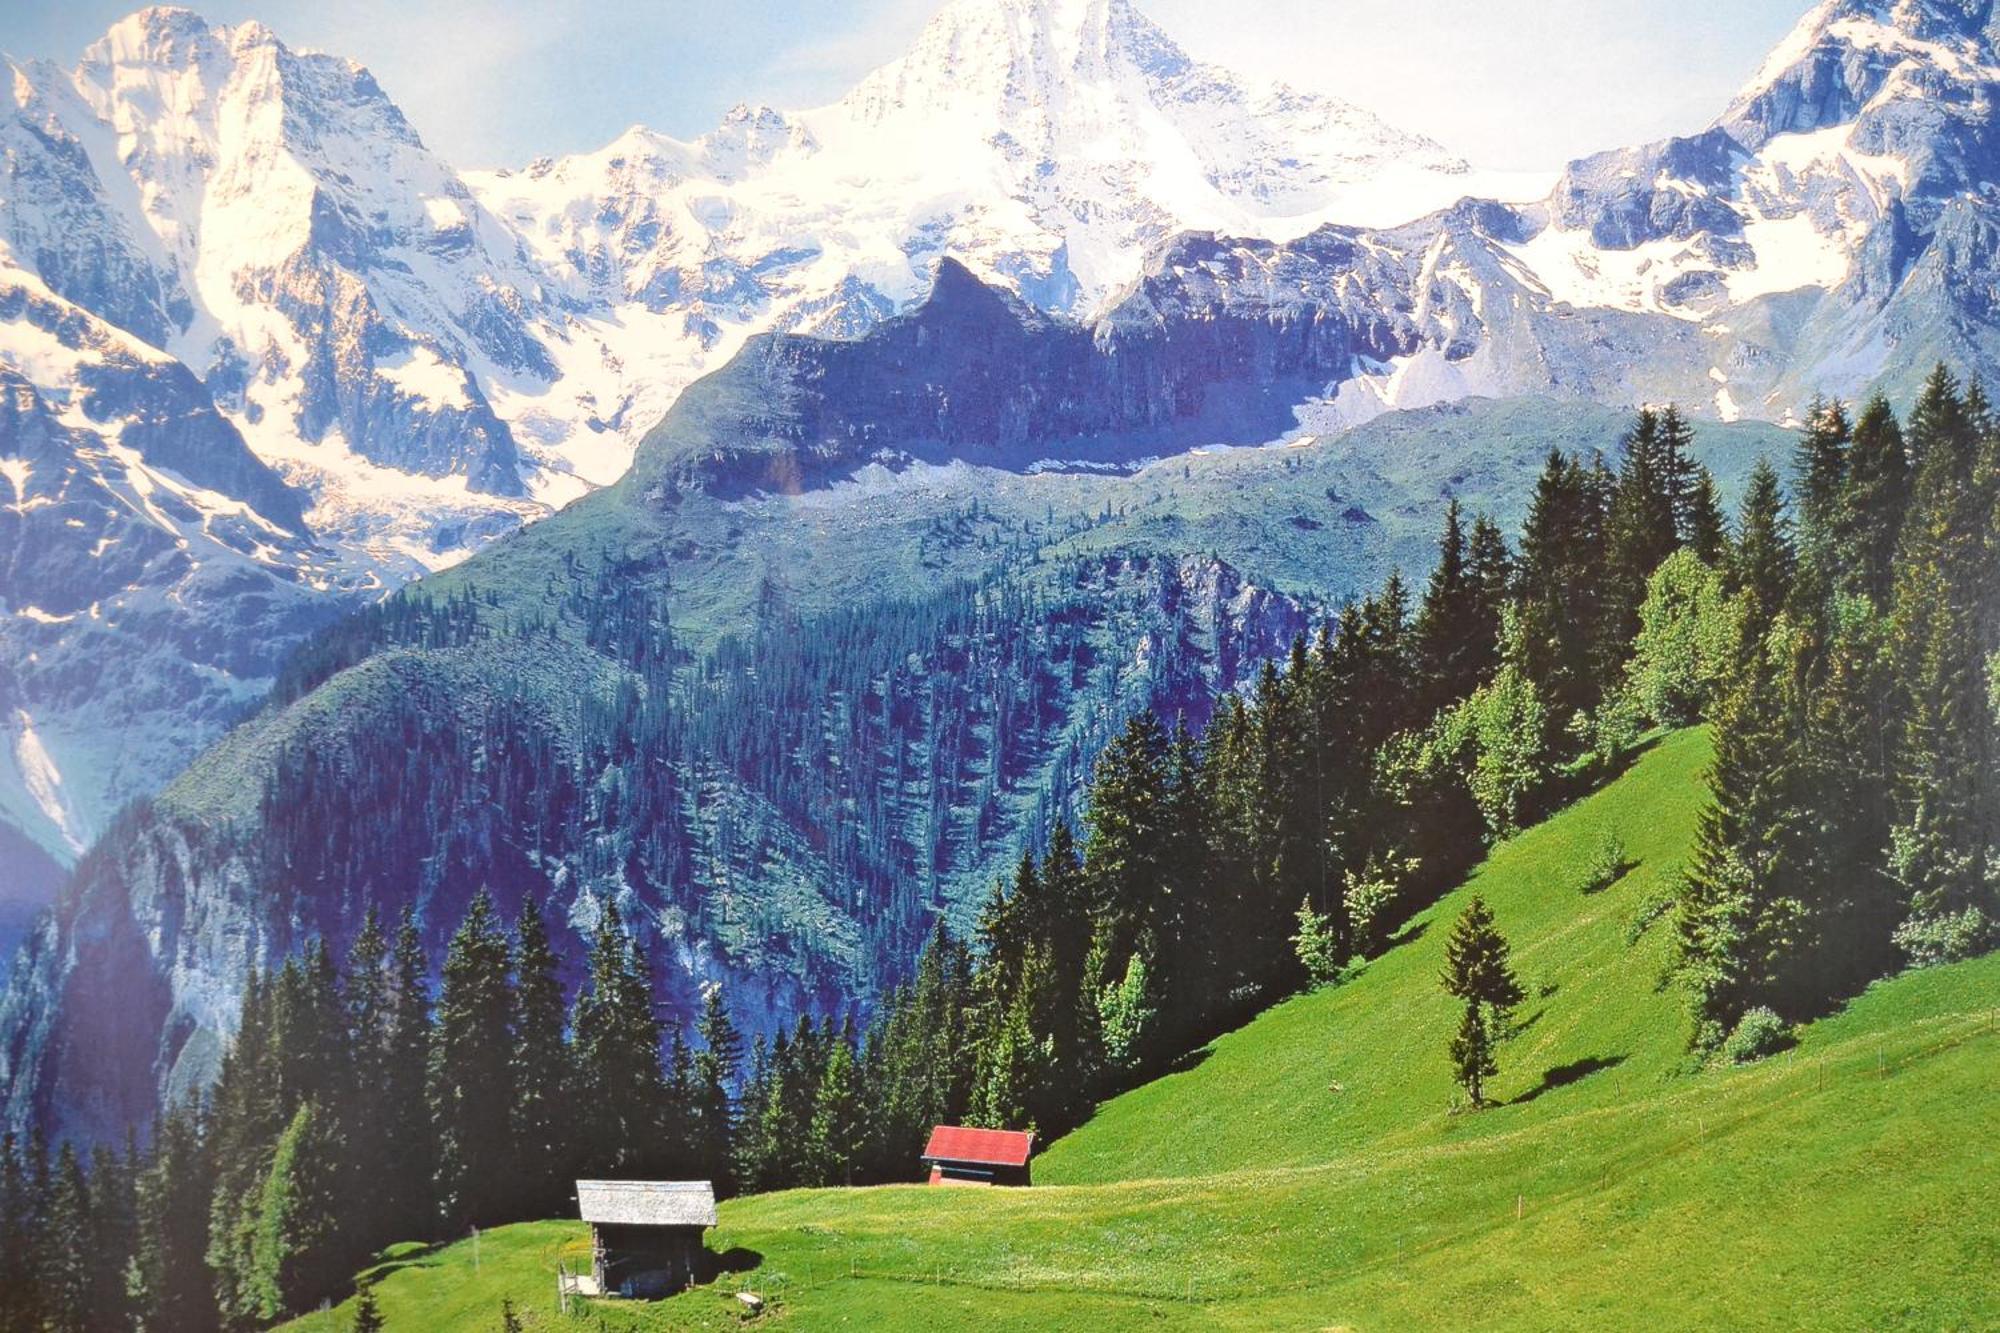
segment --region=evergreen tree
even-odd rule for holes
[[[1732,588],[1747,599],[1748,642],[1753,643],[1768,629],[1790,595],[1797,560],[1783,494],[1777,473],[1766,460],[1760,459],[1753,469],[1745,493],[1730,562]]]
[[[1715,717],[1715,757],[1709,774],[1710,800],[1700,817],[1694,861],[1684,875],[1678,903],[1678,974],[1690,992],[1696,1023],[1695,1043],[1698,1049],[1714,1049],[1748,1008],[1777,1000],[1778,971],[1784,958],[1802,946],[1805,909],[1797,894],[1796,853],[1800,817],[1795,732],[1786,713],[1776,645],[1760,646],[1753,651]]]
[[[695,1072],[694,1054],[681,1031],[677,1028],[671,1033],[666,1064],[662,1114],[662,1147],[668,1173],[672,1178],[681,1179],[694,1175],[698,1168],[695,1143],[696,1115],[699,1093]]]
[[[1491,669],[1496,646],[1497,618],[1489,618],[1484,577],[1465,533],[1459,503],[1455,497],[1448,501],[1444,530],[1439,539],[1439,557],[1428,582],[1414,626],[1415,651],[1421,684],[1419,716],[1428,716],[1472,692]],[[1490,552],[1477,558],[1491,560]]]
[[[1996,746],[1986,688],[1986,617],[1981,611],[1988,586],[1986,526],[1992,515],[1991,500],[1981,494],[1978,472],[1983,397],[1968,405],[1950,372],[1939,366],[1910,415],[1909,443],[1918,463],[1897,560],[1890,642],[1904,718],[1895,776],[1896,820],[1891,832],[1893,874],[1903,888],[1909,914],[1897,937],[1910,958],[1924,963],[1964,956],[1985,948],[1995,933],[1995,795],[1989,775]]]
[[[1450,1055],[1458,1078],[1474,1108],[1484,1106],[1484,1082],[1498,1072],[1494,1049],[1512,1008],[1525,998],[1511,970],[1509,946],[1484,900],[1476,895],[1456,922],[1446,944],[1445,967],[1441,980],[1445,990],[1465,1005],[1459,1028],[1450,1043]]]
[[[43,1328],[49,1333],[92,1333],[90,1320],[95,1267],[99,1261],[92,1244],[94,1230],[91,1195],[81,1162],[70,1143],[63,1143],[54,1166],[46,1219],[40,1229],[36,1281],[42,1292]]]
[[[348,1271],[339,1252],[336,1186],[339,1148],[326,1132],[327,1120],[312,1101],[302,1104],[278,1141],[256,1206],[248,1287],[255,1316],[266,1324],[303,1310],[337,1290]]]
[[[1847,575],[1842,538],[1843,515],[1848,491],[1849,454],[1852,444],[1852,427],[1843,403],[1814,401],[1794,454],[1794,471],[1799,527],[1800,568],[1816,590],[1830,591],[1844,584]]]
[[[1475,613],[1472,637],[1483,649],[1473,674],[1478,682],[1484,682],[1498,665],[1502,613],[1511,599],[1514,576],[1514,562],[1505,538],[1498,525],[1489,515],[1481,514],[1474,522],[1469,540],[1467,561],[1468,579],[1474,590]]]
[[[1727,547],[1727,535],[1723,518],[1720,495],[1713,474],[1705,467],[1699,467],[1688,509],[1684,545],[1706,564],[1720,566]]]
[[[399,925],[390,957],[379,1119],[373,1129],[381,1178],[382,1236],[389,1239],[423,1239],[433,1235],[441,1217],[436,1186],[438,1168],[437,1127],[430,1109],[429,1086],[433,1033],[427,965],[419,926],[413,911],[406,911]]]
[[[1093,771],[1085,856],[1090,878],[1090,913],[1095,917],[1107,958],[1121,968],[1140,932],[1152,925],[1162,899],[1166,877],[1164,858],[1168,843],[1169,736],[1157,717],[1146,709],[1135,715],[1100,757]],[[1051,933],[1031,928],[1031,937],[1050,943]],[[1049,908],[1068,911],[1068,905],[1055,903],[1051,894]],[[1051,867],[1060,881],[1062,871],[1051,861]]]
[[[128,1133],[124,1156],[101,1144],[92,1151],[89,1178],[91,1200],[90,1265],[91,1286],[86,1323],[93,1329],[130,1329],[137,1314],[127,1282],[127,1270],[137,1250],[136,1180],[140,1168],[136,1138]]]
[[[371,904],[348,954],[344,993],[348,1031],[350,1073],[344,1099],[358,1134],[371,1137],[390,1117],[388,1067],[390,1052],[391,978],[388,969],[390,943],[376,908]],[[372,1154],[353,1153],[343,1165],[346,1178],[342,1191],[351,1234],[366,1238],[362,1243],[382,1243],[396,1234],[387,1204],[390,1185]]]
[[[442,971],[428,1086],[439,1156],[439,1197],[445,1218],[454,1231],[505,1220],[509,1178],[496,1165],[509,1161],[512,1137],[510,1100],[506,1094],[515,1023],[508,944],[490,894],[482,890],[471,902],[465,919],[451,940]]]
[[[373,1282],[362,1283],[357,1296],[354,1314],[350,1327],[350,1333],[383,1333],[386,1324],[380,1312]]]
[[[1506,642],[1511,661],[1547,705],[1550,730],[1547,748],[1559,749],[1573,717],[1594,707],[1610,666],[1601,661],[1605,588],[1603,480],[1579,462],[1558,450],[1551,453],[1540,476],[1523,533],[1517,573],[1516,627]]]
[[[827,1186],[853,1183],[854,1172],[864,1150],[866,1126],[860,1079],[850,1039],[837,1039],[828,1054],[824,1073],[818,1081],[810,1129],[810,1183]]]
[[[569,1196],[574,1142],[570,1125],[571,1109],[578,1102],[571,1086],[571,1052],[565,1040],[566,1017],[559,965],[539,909],[533,902],[524,903],[517,923],[514,953],[516,1032],[510,1061],[515,1172],[519,1191],[509,1210],[517,1217],[556,1216]],[[586,1096],[581,1109],[594,1113],[598,1106]],[[657,1028],[655,1024],[653,1066],[657,1072]],[[654,1133],[662,1127],[655,1109]]]
[[[207,1139],[216,1168],[208,1234],[207,1265],[214,1277],[217,1309],[226,1329],[252,1328],[260,1318],[257,1296],[251,1285],[257,1207],[276,1140],[285,1127],[285,1114],[278,1095],[277,1055],[272,1045],[272,1011],[276,978],[264,978],[253,968],[246,980],[236,1036],[224,1057],[211,1097],[211,1116]]]
[[[1837,518],[1841,568],[1847,572],[1847,588],[1870,598],[1880,610],[1888,607],[1893,585],[1892,567],[1908,504],[1909,468],[1902,432],[1887,400],[1879,394],[1868,401],[1853,429],[1847,461],[1846,484]]]
[[[726,1196],[735,1192],[735,1178],[732,1163],[735,1126],[730,1092],[743,1054],[740,1035],[729,1017],[720,986],[709,987],[697,1031],[703,1045],[695,1060],[696,1101],[695,1110],[695,1141],[703,1175],[712,1180],[718,1192]]]
[[[205,1333],[218,1327],[219,1318],[206,1260],[210,1205],[215,1189],[215,1167],[194,1109],[184,1106],[167,1109],[156,1127],[150,1160],[138,1178],[136,1189],[136,1252],[129,1272],[137,1326],[146,1333]]]
[[[36,1279],[35,1260],[42,1252],[40,1211],[32,1182],[32,1174],[27,1157],[13,1131],[0,1136],[0,1333],[33,1333],[41,1327],[41,1289]]]
[[[1045,1043],[1034,1031],[1032,1016],[1037,993],[1046,983],[1048,964],[1039,949],[1032,949],[1025,960],[1022,979],[996,1034],[983,1050],[968,1119],[978,1126],[1029,1131],[1037,1128],[1034,1108],[1046,1085],[1048,1051]]]
[[[1597,654],[1606,667],[1622,661],[1626,648],[1638,632],[1638,613],[1651,573],[1679,546],[1682,470],[1676,437],[1667,435],[1659,416],[1645,409],[1624,441],[1623,459],[1606,525],[1605,605],[1601,631],[1606,637]]]

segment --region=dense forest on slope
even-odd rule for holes
[[[1670,918],[1653,914],[1692,851],[1713,750],[1705,727],[1665,736],[1605,788],[1501,844],[1468,883],[1412,918],[1387,949],[1333,984],[1291,998],[1119,1098],[1036,1157],[1032,1189],[820,1188],[726,1200],[706,1243],[726,1271],[667,1302],[589,1302],[585,1318],[631,1333],[738,1327],[737,1291],[755,1291],[783,1326],[899,1329],[1283,1329],[1468,1326],[1537,1330],[1586,1324],[1788,1329],[1808,1309],[1815,1327],[1987,1327],[2000,1317],[2000,1295],[1988,1281],[2000,1190],[1983,1151],[2000,1033],[1991,1016],[2000,955],[1906,972],[1874,985],[1834,1015],[1797,1027],[1785,1052],[1747,1063],[1690,1061],[1685,991],[1657,984],[1676,947]],[[553,1272],[588,1264],[590,1229],[570,1217],[492,1229],[444,1247],[397,1246],[361,1273],[387,1325],[475,1333],[497,1326],[507,1300],[527,1324],[558,1318]],[[1457,1005],[1438,983],[1448,929],[1475,895],[1491,904],[1528,992],[1485,1111],[1465,1114],[1445,1052]],[[1633,868],[1612,885],[1586,892],[1588,867],[1605,839],[1621,841]],[[286,1326],[297,1333],[349,1326],[353,1300]]]
[[[105,1143],[216,1075],[252,962],[268,971],[317,936],[344,953],[371,904],[388,920],[413,906],[434,954],[482,886],[509,912],[541,902],[568,958],[566,985],[604,903],[615,901],[661,970],[665,1003],[684,1021],[718,981],[747,1020],[769,1027],[801,1009],[868,1008],[909,972],[934,916],[969,934],[989,883],[1075,811],[1082,773],[1136,708],[1199,725],[1215,696],[1242,687],[1306,625],[1401,568],[1426,567],[1443,498],[1517,522],[1538,456],[1553,446],[1588,456],[1615,443],[1623,419],[1607,409],[1533,401],[1465,404],[1266,448],[1206,447],[1241,419],[1150,426],[1143,374],[1182,375],[1168,341],[1125,367],[1063,370],[1092,384],[1136,374],[1119,403],[1065,403],[1042,395],[1046,358],[1105,359],[1111,352],[951,274],[928,303],[851,345],[769,339],[685,394],[626,480],[316,639],[286,672],[271,703],[102,840],[34,935],[0,1005],[0,1072],[9,1123]],[[1730,491],[1771,426],[1707,427],[1702,452]],[[1260,354],[1232,393],[1273,394]],[[1024,431],[1108,429],[1114,434],[1043,438]]]
[[[1337,984],[1501,837],[1621,767],[1646,729],[1710,718],[1716,750],[1692,860],[1636,929],[1672,913],[1672,973],[1689,1002],[1692,1053],[1747,1061],[1782,1047],[1787,1030],[1898,966],[1965,959],[1994,942],[1991,660],[2000,637],[1995,588],[2000,432],[1981,395],[1938,370],[1902,429],[1885,403],[1816,406],[1799,440],[1790,502],[1773,467],[1757,468],[1732,525],[1677,413],[1641,413],[1616,468],[1552,451],[1516,547],[1449,507],[1434,569],[1416,604],[1397,578],[1270,663],[1199,732],[1140,710],[1096,759],[1078,838],[1058,815],[1045,850],[994,889],[969,948],[937,922],[911,985],[889,995],[864,1031],[802,1017],[743,1044],[720,987],[708,990],[694,1043],[661,1027],[646,957],[606,903],[572,1012],[538,906],[522,906],[510,939],[492,895],[475,896],[444,957],[434,1005],[414,913],[392,944],[373,915],[341,968],[318,942],[267,982],[252,976],[245,1021],[212,1098],[175,1108],[146,1156],[102,1154],[94,1177],[40,1143],[6,1145],[4,1216],[43,1270],[85,1283],[48,1309],[200,1310],[200,1321],[247,1328],[335,1293],[357,1260],[389,1240],[548,1212],[573,1174],[618,1171],[708,1176],[726,1191],[903,1178],[923,1130],[952,1119],[1062,1133],[1096,1103],[1302,986]],[[79,1246],[131,1236],[136,1291],[100,1289]],[[1505,1042],[1518,989],[1465,1012],[1481,1043]],[[1584,865],[1586,896],[1625,877],[1625,849],[1607,842]],[[161,1210],[207,1200],[202,1252]],[[664,665],[674,653],[643,614],[619,628]],[[650,735],[643,711],[614,716],[597,743]],[[798,679],[774,671],[758,686],[796,707]],[[558,1127],[551,1108],[581,1105],[589,1124]],[[977,626],[976,603],[962,602],[942,623]],[[511,781],[546,791],[531,755]],[[822,672],[839,678],[842,644],[828,642]],[[448,633],[450,611],[417,622],[423,634]],[[386,1143],[359,1130],[400,1125]]]

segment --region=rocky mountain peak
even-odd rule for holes
[[[2000,23],[1992,0],[1826,0],[1808,12],[1776,48],[1718,122],[1754,152],[1778,134],[1811,132],[1856,122],[1867,112],[1890,103],[1962,98],[1967,89],[2000,82],[2000,59],[1995,55]]]

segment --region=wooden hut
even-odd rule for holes
[[[939,1125],[935,1127],[921,1159],[929,1166],[929,1184],[1000,1185],[1023,1186],[1030,1184],[1029,1162],[1033,1152],[1033,1133]]]
[[[580,1217],[592,1226],[594,1282],[598,1293],[653,1300],[686,1288],[695,1279],[704,1253],[703,1231],[717,1224],[716,1204],[711,1182],[578,1181],[576,1186]]]

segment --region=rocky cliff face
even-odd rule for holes
[[[336,615],[352,594],[303,521],[300,496],[253,454],[186,367],[80,309],[23,275],[0,276],[0,332],[13,347],[34,347],[33,376],[0,365],[0,651],[0,809],[34,815],[9,861],[10,878],[34,873],[23,843],[34,830],[46,856],[72,859],[103,831],[110,807],[154,790],[160,773],[236,719],[267,685],[289,645]]]

